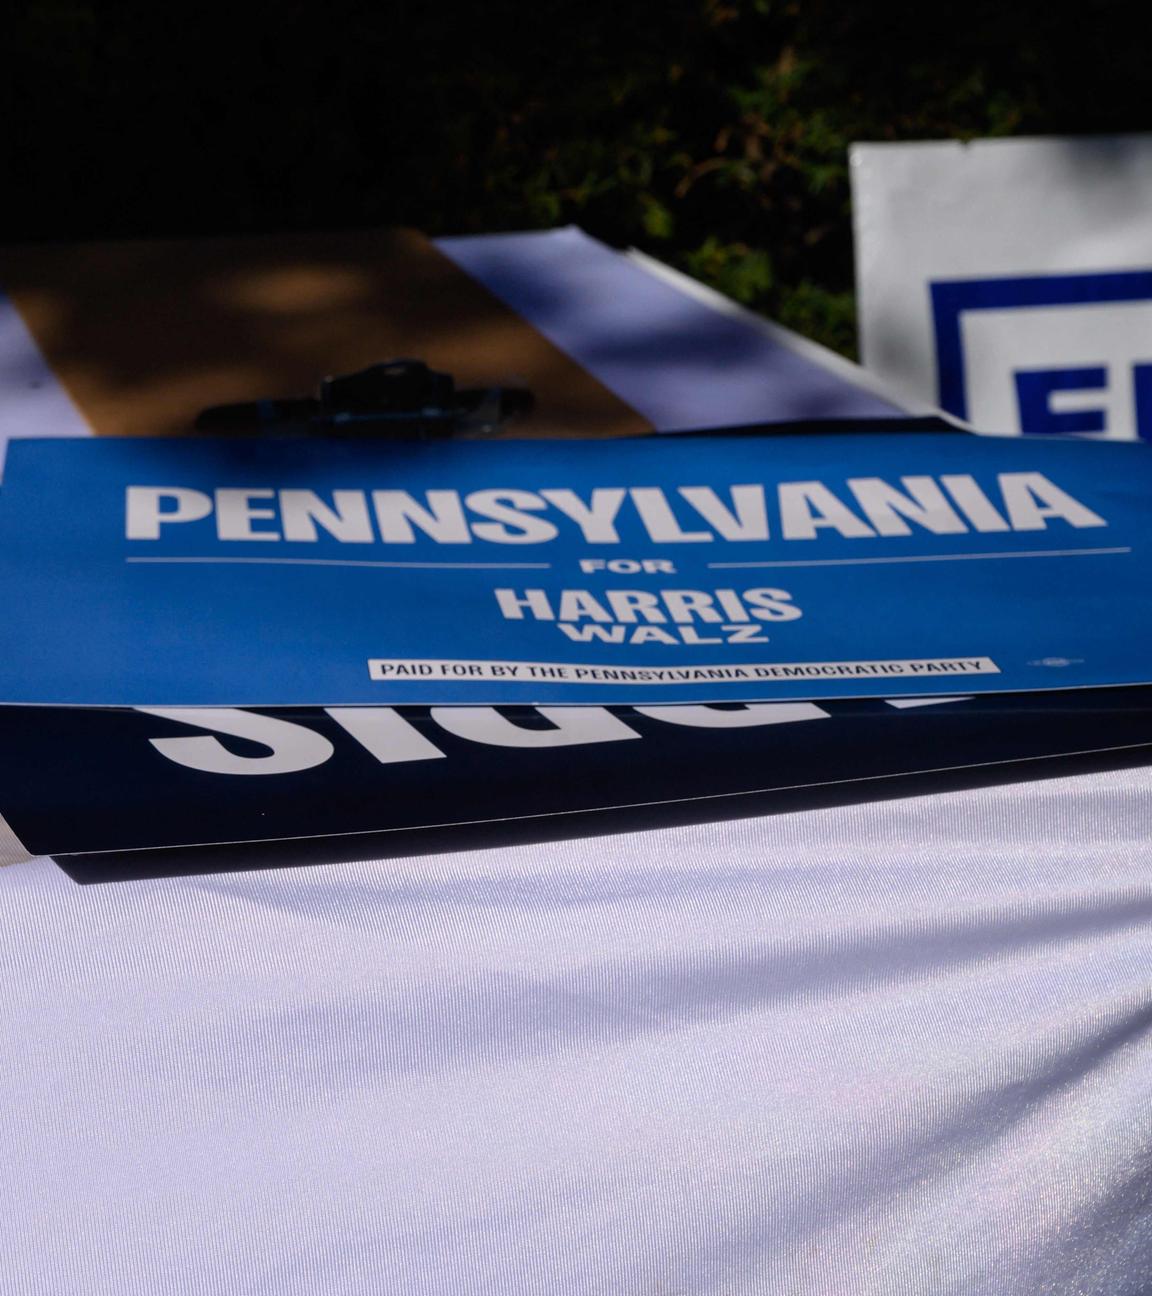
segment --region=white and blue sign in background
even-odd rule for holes
[[[867,367],[910,400],[927,400],[981,431],[1041,435],[1075,433],[1107,438],[1152,440],[1152,186],[1152,136],[1132,136],[855,145],[851,155],[862,354]]]
[[[1149,586],[1152,450],[1139,446],[985,439],[947,432],[861,433],[809,436],[694,437],[597,442],[403,443],[101,439],[24,440],[13,445],[0,508],[0,700],[8,703],[163,706],[387,704],[620,704],[957,694],[1152,682],[1152,594]]]

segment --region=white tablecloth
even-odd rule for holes
[[[1152,1286],[1148,1162],[1152,1133],[1149,965],[1152,952],[1152,773],[1135,771],[548,846],[235,875],[78,887],[46,860],[0,869],[4,925],[0,1157],[6,1189],[0,1233],[5,1293],[129,1296],[266,1296],[714,1294],[1135,1294]]]

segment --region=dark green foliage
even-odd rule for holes
[[[34,0],[5,22],[3,112],[3,219],[8,240],[152,235],[406,223],[440,234],[541,227],[574,221],[614,243],[637,245],[843,351],[853,349],[852,267],[846,147],[851,140],[1134,130],[1152,126],[1140,6],[1126,0],[1071,9],[1037,1],[932,5],[907,1],[642,0],[605,7],[575,0],[479,0],[455,10],[407,0],[383,6],[252,1],[231,13],[178,1],[103,5]]]

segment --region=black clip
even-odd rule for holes
[[[197,431],[211,434],[325,436],[418,440],[445,439],[459,435],[482,436],[494,434],[507,420],[528,414],[534,406],[533,394],[526,389],[497,387],[457,390],[451,375],[436,372],[419,360],[398,359],[380,363],[351,374],[324,378],[315,398],[271,399],[210,407],[201,412],[193,424]]]

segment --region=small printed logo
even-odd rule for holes
[[[1052,668],[1061,668],[1082,663],[1084,659],[1077,659],[1055,656],[1051,656],[1043,658],[1029,661],[1027,665]]]

